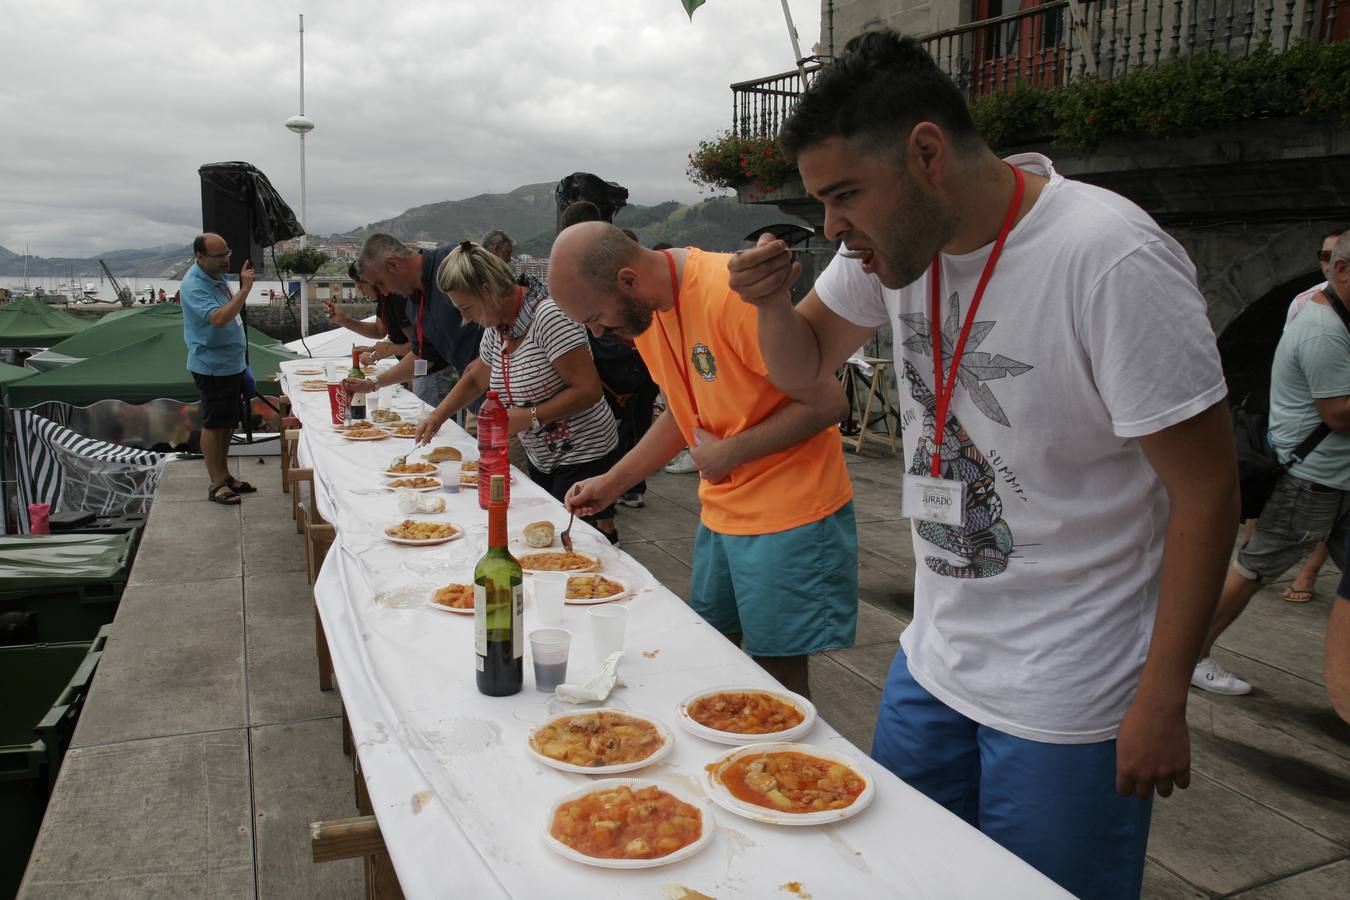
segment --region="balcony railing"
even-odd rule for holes
[[[1094,72],[1103,78],[1201,52],[1214,50],[1242,57],[1264,43],[1281,52],[1297,39],[1333,40],[1344,38],[1347,24],[1336,17],[1345,0],[1045,0],[1039,6],[937,32],[922,39],[924,46],[969,98],[1007,89],[1019,80],[1046,86],[1059,86],[1080,75]],[[733,133],[742,136],[775,134],[803,91],[802,72],[794,71],[733,85]],[[814,58],[802,67],[808,84],[823,64]]]
[[[739,136],[774,135],[806,87],[821,68],[821,62],[816,57],[804,61],[801,69],[760,79],[733,84],[733,133]],[[807,82],[804,86],[802,79],[803,73]]]
[[[1004,89],[1019,80],[1047,86],[1060,86],[1079,74],[1094,72],[1107,79],[1131,70],[1211,50],[1244,57],[1253,47],[1268,44],[1279,52],[1301,37],[1326,38],[1336,36],[1337,0],[1072,0],[1053,0],[1011,14],[938,32],[922,39],[927,50],[970,98]]]

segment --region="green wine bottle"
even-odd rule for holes
[[[507,537],[507,504],[505,498],[506,478],[495,474],[490,480],[489,503],[489,545],[486,553],[474,569],[476,681],[479,692],[489,696],[505,696],[518,693],[523,686],[523,645],[524,639],[522,573],[521,564],[509,553]]]

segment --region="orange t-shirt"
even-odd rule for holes
[[[688,253],[675,309],[656,313],[652,326],[634,342],[659,386],[686,442],[694,444],[695,409],[701,429],[725,439],[760,423],[791,400],[770,382],[759,346],[756,311],[728,287],[727,254],[707,253],[691,248]],[[740,465],[719,485],[700,480],[703,525],[722,534],[749,535],[776,533],[814,522],[836,512],[853,497],[838,430],[833,424],[799,444]],[[683,358],[677,361],[672,348],[678,348]]]

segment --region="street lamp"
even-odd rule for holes
[[[305,135],[314,129],[315,125],[313,121],[304,115],[304,91],[303,14],[299,14],[300,68],[299,94],[300,108],[299,114],[288,118],[284,124],[286,128],[299,136],[300,144],[301,220],[302,232],[299,239],[301,248],[305,248],[307,241],[306,176],[305,167]],[[302,286],[300,303],[301,309],[300,324],[302,337],[308,336],[309,330],[308,299],[307,293]]]

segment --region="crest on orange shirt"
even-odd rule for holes
[[[717,373],[716,360],[708,345],[697,343],[692,347],[691,360],[694,369],[705,381],[710,383],[714,381]]]

